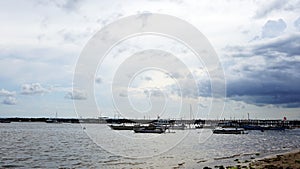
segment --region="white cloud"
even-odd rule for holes
[[[284,20],[283,19],[279,19],[277,20],[268,20],[263,27],[262,34],[262,38],[271,38],[276,37],[282,34],[284,30],[285,30],[287,26]]]
[[[16,94],[16,92],[14,91],[11,92],[2,88],[0,91],[0,96],[6,96],[4,97],[15,96]]]
[[[15,105],[17,102],[16,97],[15,99],[16,93],[15,91],[10,91],[3,89],[1,89],[0,92],[0,97],[5,97],[3,101],[2,100],[2,104],[11,105]]]
[[[2,102],[2,104],[11,105],[16,105],[17,101],[15,97],[13,97],[9,96],[5,98]]]
[[[73,89],[73,91],[69,91],[65,96],[65,98],[75,100],[86,100],[87,98],[87,96],[85,92],[81,90],[77,89]]]
[[[296,30],[300,31],[300,16],[294,23],[294,26],[298,29]]]
[[[49,90],[41,86],[41,84],[37,83],[33,83],[31,84],[24,84],[22,85],[22,89],[21,94],[25,95],[29,95],[42,94],[49,92]]]
[[[258,4],[259,6],[258,11],[257,9],[255,17],[258,18],[264,17],[268,15],[270,13],[274,11],[282,9],[287,3],[287,1],[283,0],[275,0],[271,1],[266,1],[260,4]]]

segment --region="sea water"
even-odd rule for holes
[[[263,157],[267,155],[279,153],[299,148],[300,144],[300,129],[280,131],[251,131],[247,134],[235,135],[212,134],[211,129],[184,130],[177,130],[168,132],[164,134],[137,134],[132,131],[116,131],[112,130],[105,124],[74,124],[64,123],[60,124],[36,123],[1,123],[0,128],[0,168],[171,168],[175,167],[196,168],[202,168],[205,166],[209,166],[213,168],[217,165],[235,165],[238,158],[240,163],[254,158]]]

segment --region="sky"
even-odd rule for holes
[[[57,111],[58,117],[91,117],[95,118],[100,116],[140,118],[175,118],[187,119],[191,118],[244,119],[248,118],[259,119],[300,119],[300,1],[275,0],[265,1],[252,0],[244,1],[219,0],[212,2],[207,0],[201,1],[171,0],[167,1],[145,0],[138,1],[56,0],[45,1],[37,0],[20,1],[0,1],[0,117],[54,117]],[[130,37],[112,47],[103,60],[93,63],[86,58],[88,63],[97,65],[97,71],[92,76],[92,86],[93,94],[86,92],[87,88],[78,88],[73,81],[76,70],[80,65],[79,60],[83,57],[85,48],[93,37],[102,29],[113,23],[130,16],[135,15],[146,16],[150,14],[163,14],[175,17],[188,23],[196,28],[205,36],[219,58],[218,70],[222,70],[225,80],[225,93],[223,97],[214,94],[212,83],[217,76],[210,72],[205,61],[199,60],[193,51],[180,41],[166,36],[155,34],[147,34]],[[186,29],[176,28],[175,30],[185,34]],[[96,101],[96,108],[87,103]],[[87,69],[91,65],[85,65]]]

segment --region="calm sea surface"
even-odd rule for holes
[[[211,129],[189,130],[178,130],[174,133],[158,134],[136,134],[131,131],[113,131],[107,125],[101,124],[58,124],[36,123],[2,123],[0,126],[0,168],[108,168],[171,168],[175,167],[190,168],[201,168],[205,166],[213,167],[220,164],[227,165],[232,165],[236,164],[235,158],[243,161],[263,157],[267,155],[288,151],[300,148],[300,129],[281,131],[249,131],[249,134],[239,135],[213,135]]]

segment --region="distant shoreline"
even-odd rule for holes
[[[138,123],[145,124],[152,123],[158,120],[159,119],[137,119],[115,118],[100,118],[102,117],[96,118],[49,118],[45,117],[37,118],[29,118],[15,117],[12,117],[8,118],[0,118],[0,123],[19,122],[46,122],[50,120],[54,120],[59,123],[86,123],[101,124],[114,123],[118,124],[125,123]],[[270,120],[260,119],[248,119],[250,120],[242,119],[232,120],[230,119],[226,120],[202,119],[163,119],[173,123],[184,124],[201,124],[205,126],[215,126],[219,124],[217,123],[223,123],[232,122],[243,125],[268,125],[270,126],[275,125],[284,126],[292,128],[300,128],[300,120],[283,120],[279,119],[275,120],[268,119]]]

